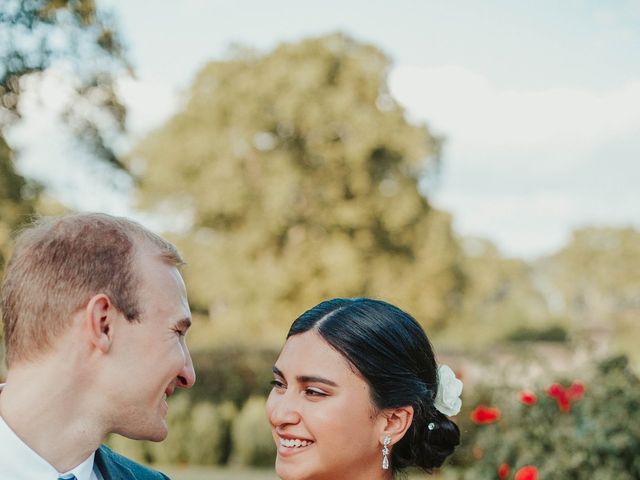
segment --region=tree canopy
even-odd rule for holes
[[[98,11],[94,0],[3,0],[0,4],[0,272],[11,249],[11,232],[30,219],[40,204],[42,187],[22,176],[16,168],[16,154],[6,140],[7,130],[21,119],[20,100],[25,91],[27,79],[38,81],[47,70],[54,66],[65,70],[74,94],[65,100],[61,122],[71,129],[80,146],[88,151],[96,158],[119,168],[124,168],[113,150],[113,139],[124,129],[125,111],[115,92],[114,79],[116,74],[127,66],[112,19]]]
[[[0,134],[4,135],[6,127],[11,125],[20,118],[20,98],[24,91],[26,78],[39,77],[51,67],[60,68],[64,73],[73,94],[64,100],[63,123],[70,127],[81,145],[99,159],[104,160],[119,168],[123,167],[113,149],[113,137],[124,130],[125,110],[115,92],[115,75],[129,67],[124,57],[124,50],[117,34],[113,18],[98,10],[94,0],[7,0],[0,3]]]
[[[73,77],[76,96],[68,99],[63,119],[74,132],[79,141],[94,151],[97,157],[114,165],[121,165],[114,153],[108,138],[109,130],[121,130],[124,126],[125,111],[114,92],[114,75],[121,69],[126,67],[122,47],[110,18],[98,12],[94,0],[8,0],[0,3],[0,235],[0,269],[8,253],[10,232],[32,216],[41,187],[22,177],[15,168],[15,153],[5,139],[6,129],[20,120],[20,98],[24,91],[26,77],[40,77],[52,66],[66,66],[69,75]]]
[[[370,295],[399,303],[428,327],[446,320],[460,287],[459,250],[451,231],[449,215],[432,208],[419,184],[437,162],[440,143],[425,126],[408,123],[404,111],[389,94],[386,82],[390,61],[378,49],[338,34],[292,43],[286,43],[265,54],[239,50],[230,60],[213,62],[204,67],[189,90],[184,108],[137,146],[129,161],[140,170],[140,204],[186,218],[190,226],[178,239],[190,263],[186,270],[192,303],[220,327],[250,329],[258,335],[274,332],[279,339],[296,315],[327,297]]]

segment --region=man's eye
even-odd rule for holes
[[[273,388],[280,389],[281,389],[285,388],[285,384],[282,382],[278,380],[273,380],[269,383],[271,384]]]

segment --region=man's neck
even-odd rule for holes
[[[68,375],[65,367],[52,362],[45,362],[40,364],[25,364],[9,370],[6,383],[0,395],[0,415],[19,438],[41,457],[60,472],[68,471],[86,460],[99,446],[104,436],[95,407],[91,409],[79,388],[74,389],[73,376]]]

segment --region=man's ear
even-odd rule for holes
[[[395,444],[403,438],[406,432],[411,425],[415,411],[411,405],[401,407],[388,409],[383,410],[381,418],[382,424],[380,443],[384,444],[384,437],[389,436],[391,437],[391,445]]]
[[[85,309],[85,324],[88,330],[90,341],[95,347],[106,354],[110,349],[113,337],[113,322],[117,310],[107,295],[103,294],[97,294],[90,299]]]

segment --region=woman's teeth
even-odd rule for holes
[[[301,447],[305,447],[313,443],[312,441],[303,440],[297,439],[282,439],[281,437],[280,441],[280,445],[290,448]]]

